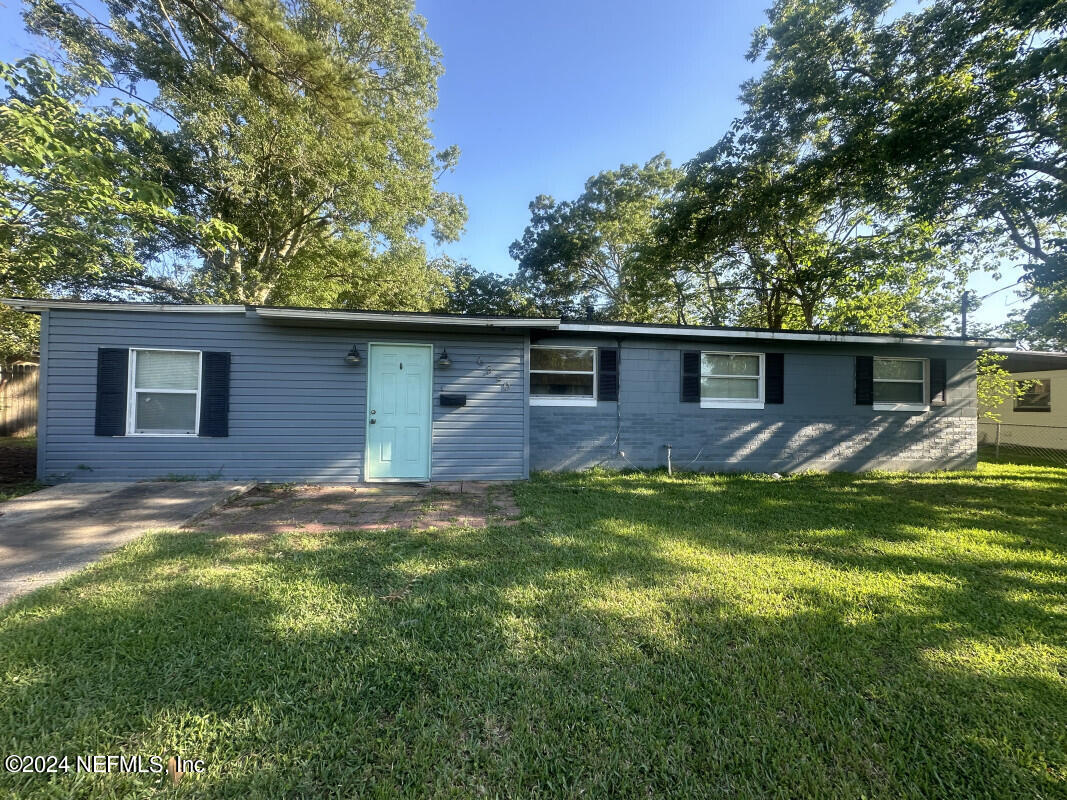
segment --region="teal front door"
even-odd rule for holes
[[[370,344],[369,349],[366,470],[366,479],[430,480],[430,469],[432,349],[431,345],[406,345]]]

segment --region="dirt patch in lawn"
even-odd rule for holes
[[[279,533],[288,531],[321,532],[333,530],[378,530],[392,528],[413,528],[419,530],[457,526],[481,528],[491,524],[514,524],[520,513],[507,483],[465,482],[436,483],[430,486],[388,485],[261,485],[195,524],[194,528],[228,533]]]
[[[36,473],[36,444],[34,439],[21,439],[9,437],[0,437],[0,484],[11,484],[28,482],[34,480]]]

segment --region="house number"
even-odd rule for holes
[[[483,361],[481,356],[477,356],[476,363],[483,368],[484,373],[487,377],[496,374],[497,370],[491,365],[487,364]],[[497,381],[500,391],[509,391],[512,386],[512,381],[498,376]]]

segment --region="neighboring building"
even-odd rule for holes
[[[669,449],[676,469],[759,471],[974,468],[977,444],[976,353],[1009,342],[958,338],[605,323],[456,315],[230,306],[198,306],[7,300],[8,306],[42,315],[39,469],[42,481],[95,481],[187,476],[299,481],[522,479],[533,470],[664,465]]]
[[[1025,394],[1019,398],[1006,401],[995,411],[1000,418],[1000,444],[1067,450],[1067,353],[1010,350],[1005,352],[1006,358],[1002,365],[1016,380],[1028,382]],[[985,445],[997,442],[997,423],[984,419],[980,424],[980,438]]]

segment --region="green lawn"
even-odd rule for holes
[[[39,482],[35,481],[24,481],[13,483],[0,483],[0,502],[13,499],[39,490],[45,488],[45,484]]]
[[[176,534],[147,537],[62,585],[18,601],[0,613],[0,738],[5,754],[163,754],[206,759],[208,771],[185,779],[176,794],[191,797],[833,797],[1067,798],[1067,470],[985,465],[975,474],[760,477],[587,474],[537,478],[515,490],[525,517],[516,527],[419,533],[393,531],[271,538]],[[0,786],[16,797],[155,797],[163,792],[155,775],[2,776]]]

